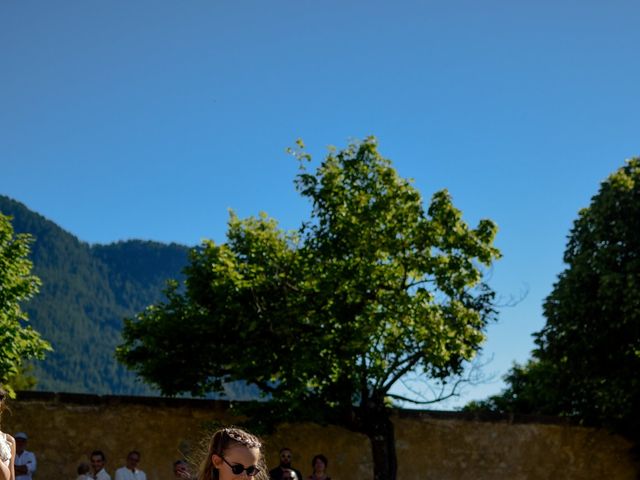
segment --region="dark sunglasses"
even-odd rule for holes
[[[239,475],[246,470],[247,475],[251,477],[256,475],[260,472],[259,468],[253,465],[245,468],[242,464],[237,464],[231,465],[222,455],[221,457],[224,462],[229,466],[231,470],[234,475]]]

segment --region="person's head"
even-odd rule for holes
[[[79,464],[77,468],[77,474],[80,475],[85,475],[89,473],[90,471],[90,467],[88,463],[83,462]]]
[[[324,473],[328,465],[328,461],[327,457],[322,454],[318,454],[313,457],[311,464],[314,472],[320,474]]]
[[[198,480],[230,480],[251,477],[257,480],[267,480],[266,469],[262,451],[262,444],[258,438],[248,432],[238,428],[224,428],[215,432],[210,441],[207,454],[200,466]]]
[[[140,454],[139,452],[134,450],[128,453],[126,461],[126,467],[130,470],[135,470],[140,460]]]
[[[28,436],[23,432],[19,432],[14,435],[14,437],[16,445],[16,451],[18,454],[22,454],[25,450],[28,439]]]
[[[280,467],[285,468],[287,468],[291,466],[292,460],[292,453],[291,449],[287,447],[282,447],[279,453],[280,465]]]
[[[174,477],[177,479],[190,479],[191,477],[189,466],[187,462],[183,460],[176,460],[173,465]]]
[[[104,453],[100,450],[94,450],[90,456],[91,467],[94,473],[94,474],[98,472],[104,468],[106,460]]]
[[[285,467],[282,471],[282,473],[281,480],[302,480],[297,478],[297,475],[294,470],[286,468]]]

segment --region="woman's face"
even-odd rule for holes
[[[251,478],[247,473],[246,469],[252,467],[257,468],[260,458],[260,452],[258,448],[249,448],[242,445],[238,445],[225,450],[222,456],[214,454],[212,460],[214,467],[219,470],[219,480],[229,480],[247,478]],[[234,473],[234,468],[237,472],[242,466],[242,470],[238,473]]]
[[[323,461],[319,458],[317,458],[314,463],[314,471],[317,472],[324,472],[326,468],[326,466]]]

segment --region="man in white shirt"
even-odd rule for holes
[[[25,449],[28,441],[28,436],[23,432],[19,432],[14,435],[16,443],[16,453],[14,466],[15,476],[15,480],[32,480],[32,476],[36,469],[37,465],[35,454]]]
[[[115,474],[115,480],[146,480],[146,476],[144,472],[136,467],[140,460],[140,453],[137,451],[132,451],[128,453],[126,461],[126,465],[118,469]]]
[[[111,480],[110,475],[106,472],[105,468],[106,458],[104,454],[101,450],[94,450],[91,454],[90,458],[91,468],[92,469],[91,474],[92,477],[97,480]]]

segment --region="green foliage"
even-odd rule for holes
[[[42,359],[47,351],[51,350],[49,343],[42,339],[39,333],[28,324],[28,315],[21,309],[21,304],[37,294],[40,283],[38,278],[31,273],[32,264],[28,257],[31,237],[25,234],[15,235],[10,218],[0,213],[0,384],[4,385],[10,395],[14,394],[15,381],[21,374],[24,362],[30,359]]]
[[[270,402],[250,404],[248,413],[266,429],[265,421],[299,419],[336,422],[366,434],[372,441],[375,479],[395,479],[396,465],[393,427],[388,412],[389,390],[407,373],[419,373],[443,381],[462,372],[465,362],[471,360],[483,341],[485,326],[494,314],[493,293],[482,281],[481,267],[490,265],[500,254],[492,244],[497,227],[485,219],[474,229],[468,228],[446,191],[436,192],[426,213],[419,192],[378,153],[375,140],[371,138],[329,155],[313,174],[306,170],[311,159],[299,142],[300,172],[296,179],[297,190],[312,202],[311,218],[296,232],[283,232],[267,214],[242,220],[231,214],[226,243],[218,245],[209,240],[191,252],[184,292],[175,284],[167,291],[167,300],[150,307],[124,324],[123,343],[116,352],[120,360],[166,394],[220,392],[225,382],[242,381],[257,385]]]
[[[492,306],[493,292],[481,282],[480,265],[488,265],[500,255],[492,243],[496,230],[494,223],[483,219],[475,230],[466,226],[446,191],[437,192],[425,213],[419,192],[406,180],[399,177],[389,161],[379,155],[374,138],[329,154],[314,174],[307,171],[308,154],[298,150],[301,170],[295,185],[313,204],[311,219],[296,232],[284,232],[266,214],[242,220],[231,214],[227,242],[220,245],[207,241],[191,252],[185,292],[170,288],[166,302],[156,304],[125,323],[118,359],[170,395],[185,391],[196,394],[220,390],[225,381],[244,380],[255,384],[284,410],[319,415],[333,412],[341,418],[350,416],[354,405],[364,407],[372,403],[382,407],[391,387],[406,373],[418,370],[441,380],[460,373],[484,340],[484,328],[494,312]]]
[[[599,191],[592,199],[590,206],[580,211],[571,231],[564,257],[567,267],[560,275],[544,305],[546,326],[534,335],[537,347],[532,359],[525,367],[515,366],[507,378],[509,387],[503,394],[490,400],[486,406],[497,410],[530,413],[550,413],[574,417],[590,425],[602,425],[612,427],[637,439],[640,431],[640,376],[640,208],[640,159],[632,159],[602,183]]]

